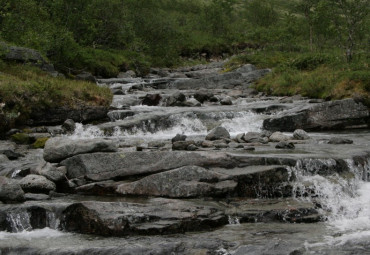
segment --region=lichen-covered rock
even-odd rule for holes
[[[290,139],[289,136],[282,134],[284,133],[278,132],[274,132],[269,138],[270,141],[273,142],[277,142],[286,141]]]
[[[300,129],[296,129],[293,133],[293,138],[297,140],[306,140],[310,139],[310,137],[304,130]]]
[[[3,176],[0,176],[0,201],[5,202],[20,202],[24,200],[24,193],[20,185],[15,181],[11,179],[7,178]]]
[[[67,166],[67,178],[72,179],[77,178],[98,181],[108,180],[114,178],[120,178],[138,175],[151,174],[182,167],[190,165],[213,167],[232,167],[236,165],[236,161],[231,158],[226,153],[218,152],[209,153],[205,152],[171,151],[150,151],[146,152],[138,151],[136,152],[102,153],[82,154],[71,157],[61,162],[61,165]]]
[[[193,166],[187,166],[180,168],[148,176],[135,182],[131,183],[122,184],[117,187],[117,193],[121,194],[136,195],[140,195],[159,196],[177,198],[212,196],[218,196],[232,191],[236,188],[237,183],[233,181],[225,181],[226,175],[219,174],[201,167]]]
[[[47,141],[45,145],[44,152],[44,159],[49,162],[56,163],[61,161],[69,157],[80,154],[96,152],[114,152],[118,150],[117,145],[113,141],[102,139],[94,139],[90,140],[86,139],[75,140],[69,139],[65,137],[58,137],[56,138],[52,138]]]
[[[85,202],[73,204],[66,208],[63,213],[63,219],[61,223],[67,231],[106,236],[148,235],[183,233],[189,231],[207,230],[227,224],[228,222],[227,216],[220,210],[216,208],[197,204],[192,202],[170,199],[156,198],[145,204],[133,203]]]
[[[212,141],[215,140],[219,140],[225,138],[230,138],[230,134],[227,130],[226,128],[220,126],[211,130],[208,135],[207,135],[205,139],[208,140]]]
[[[311,104],[295,107],[289,110],[284,111],[272,118],[264,120],[263,127],[268,130],[277,131],[293,131],[297,129],[312,130],[336,130],[346,128],[359,127],[364,127],[368,126],[370,116],[367,107],[360,103],[355,102],[353,99],[347,99],[341,100],[327,102],[316,104]]]
[[[43,193],[47,194],[51,191],[55,190],[56,189],[56,185],[45,177],[40,175],[36,175],[30,174],[25,177],[19,181],[19,183],[22,188],[25,192],[36,193]]]

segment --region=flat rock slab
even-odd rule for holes
[[[44,159],[49,162],[56,163],[61,161],[64,159],[80,154],[96,152],[113,152],[117,151],[117,145],[113,141],[96,138],[97,139],[84,139],[74,140],[63,137],[58,137],[56,138],[52,138],[47,141],[45,145],[44,152]]]
[[[74,204],[66,208],[63,214],[64,216],[62,224],[67,231],[108,236],[123,236],[136,234],[141,235],[148,235],[167,234],[182,233],[188,231],[207,230],[227,224],[228,222],[227,216],[221,210],[207,206],[202,206],[186,201],[163,199],[152,199],[149,204],[121,203],[85,202]]]
[[[308,202],[304,202],[290,198],[284,199],[280,198],[278,199],[266,199],[234,200],[229,203],[229,208],[224,212],[229,215],[230,215],[231,219],[237,220],[241,223],[250,222],[250,223],[265,222],[263,223],[272,222],[306,223],[312,223],[322,221],[326,218],[322,214],[318,212],[314,204]]]
[[[83,154],[74,156],[61,162],[61,164],[67,167],[67,177],[71,179],[78,178],[83,178],[94,181],[100,181],[125,177],[156,173],[191,165],[212,167],[220,167],[229,168],[235,166],[235,161],[230,158],[226,153],[218,152],[207,153],[205,152],[194,152],[174,151],[170,152],[160,151],[154,151],[152,152],[137,152],[103,153]]]
[[[263,125],[264,129],[275,131],[293,131],[296,129],[303,129],[307,131],[318,130],[336,130],[346,128],[350,128],[358,126],[365,127],[369,125],[369,112],[366,106],[360,103],[356,103],[353,99],[346,99],[344,100],[340,100],[327,102],[316,104],[295,107],[289,110],[284,111],[280,113],[275,117],[264,120]]]
[[[290,181],[294,180],[294,176],[289,170],[286,166],[276,165],[258,165],[254,166],[251,166],[239,168],[227,169],[217,169],[213,171],[223,175],[228,175],[230,180],[231,179],[238,183],[237,187],[236,192],[240,197],[257,197],[261,198],[266,197],[282,197],[291,196],[292,192],[289,183]]]
[[[160,173],[148,176],[135,182],[123,184],[118,186],[116,191],[120,194],[139,195],[161,196],[165,197],[180,198],[207,196],[217,196],[225,194],[234,190],[238,184],[237,182],[230,180],[221,180],[223,179],[227,179],[227,175],[220,174],[207,169],[195,166],[186,166],[181,168]]]

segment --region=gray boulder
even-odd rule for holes
[[[46,63],[45,59],[43,58],[39,52],[33,49],[26,48],[22,47],[13,46],[9,46],[3,42],[0,42],[0,50],[4,53],[0,55],[0,57],[6,61],[14,61],[24,63],[28,63],[42,64]]]
[[[159,105],[160,101],[161,101],[162,97],[160,94],[147,94],[144,98],[142,102],[143,105],[154,106],[155,106]]]
[[[230,134],[226,129],[226,128],[220,126],[211,130],[209,134],[207,135],[205,139],[207,140],[211,140],[211,141],[215,140],[219,140],[225,138],[230,138]]]
[[[197,107],[201,106],[201,103],[197,100],[195,98],[191,98],[187,100],[183,103],[183,106],[192,107]]]
[[[233,167],[237,163],[225,153],[219,152],[206,153],[208,152],[167,151],[135,151],[137,152],[104,153],[82,154],[71,157],[61,162],[61,164],[67,167],[67,177],[70,179],[78,178],[83,180],[84,178],[95,181],[99,181],[108,180],[114,178],[120,178],[138,175],[151,174],[191,165],[213,167]]]
[[[35,174],[44,176],[45,177],[49,180],[54,182],[58,182],[64,180],[65,178],[65,174],[57,169],[58,168],[54,166],[48,162],[45,162],[45,161],[41,163],[40,164],[35,170]]]
[[[289,110],[284,111],[272,118],[264,120],[263,127],[268,130],[277,131],[277,130],[284,131],[293,131],[297,129],[302,129],[311,131],[314,130],[336,130],[345,128],[366,127],[369,125],[370,116],[367,107],[360,103],[356,103],[353,99],[347,99],[341,100],[327,102],[316,104],[309,104],[302,106],[295,107]]]
[[[171,141],[172,143],[180,141],[185,141],[187,137],[186,135],[180,134],[176,134],[176,136],[171,139]]]
[[[11,179],[7,178],[3,176],[0,176],[0,201],[5,202],[20,202],[24,200],[24,193],[20,185],[15,181]]]
[[[172,146],[172,150],[187,150],[190,145],[194,145],[195,143],[195,141],[190,140],[188,141],[179,141],[173,142]]]
[[[306,140],[310,139],[309,135],[303,130],[302,129],[299,129],[295,130],[293,134],[293,138],[297,140]]]
[[[56,189],[56,185],[45,177],[43,176],[30,174],[20,180],[19,183],[23,190],[23,191],[33,193],[43,193],[47,194],[51,191],[55,190]]]
[[[353,144],[353,140],[348,139],[339,137],[332,137],[329,141],[328,143],[331,144]]]
[[[199,92],[194,94],[194,98],[200,102],[200,103],[204,103],[206,101],[210,101],[211,98],[214,97],[213,93],[209,92],[205,91],[207,92]]]
[[[257,69],[254,65],[250,64],[245,64],[247,65],[244,65],[235,70],[236,72],[243,73],[247,73],[252,72],[257,70]]]
[[[283,134],[284,133],[278,132],[274,132],[269,138],[270,141],[273,142],[277,142],[286,141],[290,139],[288,136]]]
[[[122,184],[117,187],[117,193],[127,195],[140,195],[159,196],[175,198],[183,198],[207,196],[218,196],[232,191],[236,188],[237,183],[233,181],[222,181],[222,179],[226,179],[226,176],[221,174],[216,173],[198,166],[186,166],[181,168],[160,173],[149,176],[132,183]]]
[[[114,152],[118,149],[116,144],[112,141],[102,139],[84,140],[85,139],[78,140],[74,140],[63,137],[59,137],[55,138],[52,138],[47,141],[45,145],[44,152],[44,159],[49,162],[56,163],[61,161],[69,157],[80,154],[96,152]]]
[[[0,154],[0,163],[8,162],[9,160],[7,156],[3,154]]]
[[[228,224],[227,216],[223,212],[216,208],[193,203],[194,202],[157,198],[151,200],[145,204],[131,203],[119,202],[121,203],[98,202],[84,202],[71,205],[63,211],[63,219],[61,223],[67,231],[106,236],[148,235],[171,234],[210,229]]]
[[[242,137],[242,141],[243,140],[248,143],[262,143],[264,144],[269,142],[268,138],[264,137],[263,136],[261,133],[255,132],[248,132]]]
[[[166,99],[165,104],[167,106],[183,106],[184,102],[186,101],[186,97],[183,93],[179,92],[176,92]]]
[[[227,97],[223,98],[220,102],[221,105],[232,105],[233,104],[232,101],[231,97]]]
[[[62,127],[65,131],[66,132],[73,132],[75,130],[76,126],[75,122],[71,119],[67,119],[62,125]]]
[[[275,147],[275,148],[280,149],[294,149],[295,147],[293,143],[285,141],[282,141],[278,143]]]

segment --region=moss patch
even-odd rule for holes
[[[15,134],[11,136],[11,140],[18,144],[30,144],[31,142],[31,140],[29,136],[27,135],[29,134],[23,133],[19,133]]]
[[[38,138],[32,145],[33,148],[35,149],[44,148],[45,144],[49,138],[48,137],[44,137],[42,138]]]

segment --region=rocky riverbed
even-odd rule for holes
[[[62,126],[30,127],[24,134],[19,130],[11,130],[8,135],[14,139],[0,142],[0,254],[279,254],[365,254],[370,247],[370,199],[369,195],[370,153],[369,111],[366,107],[352,99],[328,102],[300,97],[268,97],[252,89],[251,83],[269,72],[247,65],[228,73],[223,73],[223,61],[209,64],[173,70],[167,69],[152,69],[149,77],[97,79],[98,86],[108,86],[115,95],[106,119],[94,125],[83,125],[68,119]],[[43,149],[33,149],[31,145],[20,144],[19,135],[29,143],[49,137]]]

